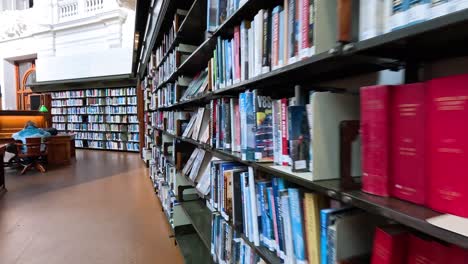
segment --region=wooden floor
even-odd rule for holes
[[[0,200],[0,264],[132,264],[183,263],[182,257],[172,238],[169,226],[151,187],[146,169],[138,154],[95,151],[82,150],[77,152],[77,161],[71,166],[50,170],[45,174],[30,171],[22,176],[7,168],[6,182],[8,191]]]

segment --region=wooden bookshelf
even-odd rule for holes
[[[300,173],[293,173],[288,168],[274,165],[270,163],[260,163],[242,160],[239,153],[220,150],[192,139],[174,135],[152,124],[148,116],[154,111],[185,110],[208,104],[211,100],[226,95],[236,95],[248,89],[259,89],[273,93],[292,94],[291,84],[311,84],[342,79],[385,70],[395,70],[406,69],[405,79],[414,81],[415,69],[426,63],[454,57],[468,55],[466,48],[468,33],[465,29],[468,25],[468,9],[466,9],[374,37],[366,40],[347,43],[338,42],[328,50],[243,81],[181,101],[169,106],[162,106],[155,109],[146,108],[146,148],[160,148],[155,142],[156,134],[174,139],[174,145],[182,143],[191,145],[195,148],[200,148],[219,158],[238,162],[270,175],[283,178],[304,188],[319,193],[344,204],[354,206],[374,214],[380,215],[438,239],[468,249],[468,238],[428,223],[426,219],[442,214],[423,206],[410,203],[394,198],[385,198],[366,194],[358,189],[347,189],[340,179],[317,181],[310,181]],[[194,0],[170,50],[174,49],[179,41],[197,43],[198,48],[163,81],[157,84],[146,83],[146,99],[167,84],[175,82],[180,76],[192,76],[206,68],[212,56],[218,36],[233,36],[233,27],[245,19],[251,19],[261,8],[270,8],[283,1],[274,1],[248,0],[213,32],[204,39],[185,33],[197,30],[202,32],[206,30],[206,24],[193,24],[206,10],[206,0]],[[187,202],[182,204],[203,244],[209,248],[207,224],[210,220],[211,212],[202,200]],[[268,263],[281,263],[274,253],[263,247],[255,246],[242,234],[246,242]],[[158,18],[151,17],[163,25],[167,19],[172,19],[171,10],[178,8],[173,1],[164,1],[171,8],[163,9]],[[148,58],[141,58],[138,75],[142,80],[150,74]],[[158,39],[165,31],[162,25],[160,30],[149,31],[146,39]],[[155,43],[145,48],[151,53]],[[193,188],[197,183],[191,182]],[[188,6],[186,2],[180,6]],[[352,16],[353,20],[360,19]]]
[[[77,148],[90,149],[127,151],[134,152],[139,152],[139,134],[137,113],[136,88],[116,88],[76,90],[52,93],[52,110],[51,108],[53,126],[62,132],[72,133],[76,133],[75,142]]]

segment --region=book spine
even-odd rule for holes
[[[277,252],[277,256],[279,256],[279,246],[278,229],[278,225],[276,209],[274,199],[275,201],[273,187],[269,187],[267,190],[269,201],[268,199],[269,205],[270,216],[272,224],[272,228],[271,241],[270,250],[275,251]]]
[[[301,7],[300,8],[300,32],[301,36],[300,41],[301,39],[300,46],[300,57],[303,58],[308,56],[309,49],[310,45],[309,40],[309,1],[311,0],[300,0]]]
[[[429,101],[428,106],[428,154],[429,158],[428,162],[429,184],[428,192],[429,196],[428,203],[433,210],[468,218],[468,208],[466,205],[468,194],[468,187],[466,184],[466,176],[468,145],[468,141],[465,135],[468,133],[468,127],[465,122],[460,122],[467,116],[468,110],[467,104],[468,92],[466,84],[468,80],[468,74],[435,79],[429,81],[428,97]]]
[[[272,43],[273,43],[271,51],[271,65],[274,70],[277,66],[278,68],[279,52],[279,7],[277,7],[273,10],[272,15]]]
[[[389,127],[391,127],[390,120],[390,88],[387,86],[371,86],[361,88],[360,97],[361,95],[361,123],[362,145],[362,168],[363,174],[362,181],[363,185],[362,190],[365,192],[376,195],[385,196],[389,196],[389,158],[390,148]]]
[[[254,108],[254,97],[252,92],[248,91],[247,90],[245,99],[246,105],[246,133],[247,131],[246,138],[247,138],[246,147],[247,151],[246,152],[246,160],[255,160],[255,155],[256,143],[255,139],[256,127],[256,114]]]
[[[293,236],[291,218],[289,203],[289,196],[287,188],[286,190],[280,191],[280,195],[282,214],[284,232],[285,242],[285,263],[295,263],[295,260]]]
[[[266,247],[269,248],[269,243],[268,238],[269,228],[266,209],[266,195],[267,197],[266,190],[266,182],[259,182],[256,184],[259,194],[259,205],[258,203],[259,208],[262,213],[261,216],[261,221],[262,223],[261,228],[260,239],[260,243]]]
[[[224,148],[226,150],[231,150],[232,148],[231,135],[231,118],[232,120],[231,113],[231,103],[229,98],[225,98],[224,103],[223,101],[224,121]]]
[[[296,23],[296,0],[289,0],[288,5],[288,35],[287,39],[289,40],[288,45],[288,59],[289,63],[291,63],[295,61],[296,53],[296,35],[295,31]]]
[[[288,103],[286,98],[282,98],[284,99],[281,99],[281,124],[282,148],[281,146],[282,152],[282,165],[287,167],[290,163],[288,144]]]
[[[431,0],[405,0],[408,9],[407,13],[408,21],[407,20],[408,25],[414,25],[414,24],[422,22],[430,18],[430,14]]]
[[[306,263],[305,248],[304,238],[303,223],[303,219],[301,210],[302,206],[301,205],[302,201],[299,189],[293,188],[288,188],[291,223],[294,240],[294,252],[296,260],[298,264]]]
[[[392,9],[390,19],[390,29],[392,30],[396,30],[404,27],[407,25],[408,21],[407,13],[408,9],[407,0],[402,0],[400,1],[392,1]]]
[[[328,220],[327,222],[328,216],[328,211],[326,210],[321,210],[320,213],[320,222],[321,230],[320,237],[321,235],[320,244],[320,263],[323,264],[328,264],[327,261],[327,250],[328,238],[327,234]]]
[[[285,258],[285,247],[284,226],[284,222],[282,212],[282,207],[280,197],[280,191],[283,191],[285,188],[285,183],[284,179],[280,178],[273,178],[272,182],[274,201],[275,214],[276,218],[277,226],[277,235],[278,247],[277,251],[280,258],[284,260]]]
[[[242,160],[246,160],[247,158],[247,133],[246,106],[246,93],[240,93],[239,98],[239,104],[240,120],[241,124],[246,124],[241,126],[241,133],[240,137],[241,141],[241,156]]]
[[[282,67],[284,64],[284,57],[285,35],[285,11],[280,7],[279,6],[280,13],[279,11],[278,18],[278,48],[277,52],[278,54],[277,67]]]
[[[253,238],[253,242],[255,246],[259,246],[260,245],[259,240],[259,215],[258,215],[260,211],[257,208],[258,199],[256,189],[255,187],[254,172],[252,167],[248,167],[249,178],[250,194],[251,213],[252,217],[251,221],[252,221]]]
[[[425,165],[425,103],[425,87],[421,82],[415,84],[401,85],[393,88],[392,117],[391,135],[392,141],[392,151],[391,155],[392,169],[391,192],[392,196],[419,204],[425,204],[425,182],[426,174],[424,169]]]
[[[240,48],[240,37],[241,39],[240,32],[240,27],[238,26],[237,25],[234,29],[234,47],[235,49],[234,54],[235,54],[234,58],[235,77],[235,81],[238,82],[241,80],[241,71],[240,62],[241,52],[239,48]]]
[[[249,77],[249,63],[248,65],[249,60],[248,55],[249,55],[248,38],[248,34],[249,24],[251,24],[247,21],[245,20],[241,22],[240,33],[240,58],[241,56],[240,73],[241,73],[240,78],[241,81],[247,80]]]

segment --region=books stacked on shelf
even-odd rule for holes
[[[452,214],[463,217],[468,217],[468,210],[465,205],[468,201],[468,188],[463,182],[466,169],[466,154],[468,150],[464,134],[468,129],[460,123],[466,113],[466,100],[468,93],[467,87],[468,75],[459,75],[434,79],[424,83],[417,83],[394,86],[374,86],[361,88],[361,125],[363,148],[362,158],[363,162],[363,191],[375,195],[395,197],[418,204],[425,205],[437,211]]]
[[[54,99],[61,99],[78,98],[83,98],[84,96],[84,92],[82,91],[63,91],[61,92],[56,92],[52,94],[51,98]]]
[[[257,255],[254,249],[250,247],[248,243],[242,238],[238,232],[223,219],[219,213],[214,213],[212,216],[212,225],[211,248],[212,257],[219,263],[238,263],[255,264],[266,263],[261,257]]]
[[[66,115],[67,113],[67,108],[51,108],[51,114],[54,115]]]
[[[89,98],[85,99],[87,100],[87,105],[105,105],[109,103],[106,102],[106,98],[102,97],[97,97],[93,98]]]
[[[210,63],[215,70],[212,74],[213,89],[217,90],[271,71],[315,54],[315,34],[314,30],[315,16],[309,12],[315,12],[313,5],[314,1],[307,1],[300,5],[293,1],[285,1],[285,6],[278,6],[272,9],[264,9],[259,11],[252,21],[246,20],[234,27],[234,36],[230,39],[223,39],[218,36],[216,48],[213,53],[213,58]]]
[[[161,63],[164,58],[164,57],[170,50],[176,40],[177,34],[181,25],[187,14],[187,10],[180,9],[176,9],[174,16],[174,19],[171,27],[168,32],[164,34],[161,42],[159,46],[157,48],[156,46],[156,51],[154,54],[153,62],[156,67]]]
[[[62,123],[66,121],[65,116],[53,116],[52,118],[52,122]]]
[[[106,97],[105,99],[105,103],[103,104],[110,105],[127,105],[127,101],[126,97]]]
[[[244,234],[251,243],[258,247],[262,247],[274,253],[285,263],[337,263],[337,261],[344,261],[357,256],[369,256],[372,249],[373,234],[376,226],[387,223],[385,219],[366,213],[358,209],[349,207],[343,208],[331,207],[326,199],[321,195],[301,189],[281,178],[272,177],[256,176],[252,168],[232,161],[217,161],[211,161],[209,173],[211,190],[208,202],[208,207],[215,211],[216,216],[229,223],[233,230]],[[213,234],[220,228],[215,220],[213,224]]]
[[[104,97],[106,96],[106,92],[102,89],[88,89],[84,91],[86,92],[85,93],[87,98],[96,97]]]
[[[375,232],[371,264],[386,263],[432,263],[436,264],[451,263],[468,263],[468,250],[460,248],[454,245],[442,243],[437,240],[427,236],[415,233],[405,227],[398,225],[378,226]]]
[[[89,115],[88,118],[88,122],[91,123],[104,123],[104,116],[102,115]]]
[[[157,90],[156,92],[156,96],[154,96],[154,100],[152,100],[151,109],[155,109],[159,107],[166,107],[172,105],[176,103],[180,100],[180,86],[176,84],[171,83],[167,83],[163,88]]]
[[[464,9],[468,8],[468,3],[465,1],[414,1],[410,0],[394,1],[384,1],[360,0],[359,23],[359,40],[364,40],[370,38],[389,32],[417,24],[424,21],[436,18]]]
[[[88,89],[83,90],[52,93],[52,114],[53,126],[62,132],[71,132],[78,131],[76,138],[76,146],[84,148],[92,148],[121,150],[138,151],[139,146],[138,125],[138,119],[136,115],[136,88],[132,87],[128,88]],[[120,132],[118,133],[105,133],[107,132]]]
[[[154,127],[164,130],[175,135],[178,135],[182,134],[182,131],[185,131],[185,128],[190,118],[191,112],[185,111],[158,111],[151,113],[151,120]]]
[[[184,90],[181,96],[179,101],[181,102],[192,99],[193,98],[205,93],[206,92],[210,90],[210,88],[208,82],[208,70],[205,70],[195,75]],[[184,86],[181,81],[178,85]]]
[[[247,0],[224,0],[220,1],[216,0],[208,0],[207,7],[208,5],[207,18],[207,25],[206,27],[208,32],[215,32],[218,27],[222,24],[238,10],[241,6],[247,2]]]
[[[86,113],[89,114],[104,114],[105,112],[105,108],[101,106],[87,106],[86,109]]]
[[[52,106],[54,107],[58,107],[75,106],[83,106],[84,104],[83,99],[54,99],[56,100],[52,100]]]
[[[198,141],[202,143],[208,144],[210,140],[210,110],[209,105],[205,107],[199,107],[197,111],[191,117],[182,135],[182,137],[186,138],[190,138],[194,140]]]

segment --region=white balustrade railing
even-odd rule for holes
[[[57,6],[58,16],[58,22],[68,21],[71,20],[88,17],[104,12],[113,7],[117,7],[116,0],[58,0]]]

